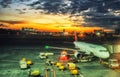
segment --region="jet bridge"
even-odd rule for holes
[[[107,47],[110,53],[110,54],[115,53],[120,53],[120,44],[106,44],[105,47]]]

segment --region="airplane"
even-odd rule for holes
[[[85,53],[85,54],[90,55],[92,54],[93,55],[97,57],[102,59],[106,59],[110,57],[109,51],[107,50],[108,49],[100,45],[92,44],[83,42],[75,41],[74,42],[75,48],[77,48],[77,50],[78,50]],[[76,55],[79,55],[79,53],[76,53]]]
[[[67,48],[57,47],[50,46],[48,47],[54,49],[58,49],[67,50],[74,51],[74,55],[76,59],[77,58],[83,54],[90,55],[92,55],[101,59],[106,59],[110,57],[109,50],[108,52],[107,48],[101,45],[94,44],[83,42],[81,42],[77,40],[77,36],[75,32],[75,38],[74,36],[75,41],[72,43],[74,44],[76,49]],[[47,45],[46,48],[48,48]]]

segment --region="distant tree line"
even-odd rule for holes
[[[7,29],[0,28],[0,34],[17,34],[15,33],[20,32],[19,30],[15,30]]]

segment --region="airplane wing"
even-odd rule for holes
[[[49,46],[45,46],[46,49],[50,49],[48,48],[54,49],[65,50],[74,51],[78,51],[75,49],[69,48],[61,47]]]
[[[77,57],[84,55],[82,54],[86,54],[82,52],[77,52],[80,50],[69,48],[59,47],[49,46],[45,46],[46,50],[47,49],[51,48],[52,49],[65,50],[72,51],[73,52],[72,56],[73,54],[75,58],[79,58]]]

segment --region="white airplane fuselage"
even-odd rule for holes
[[[102,47],[104,46],[92,44],[83,42],[76,41],[74,42],[75,48],[76,48],[82,52],[85,52],[83,53],[90,55],[88,54],[92,54],[97,57],[104,59],[109,58],[110,55],[108,50],[106,49],[108,48]]]

